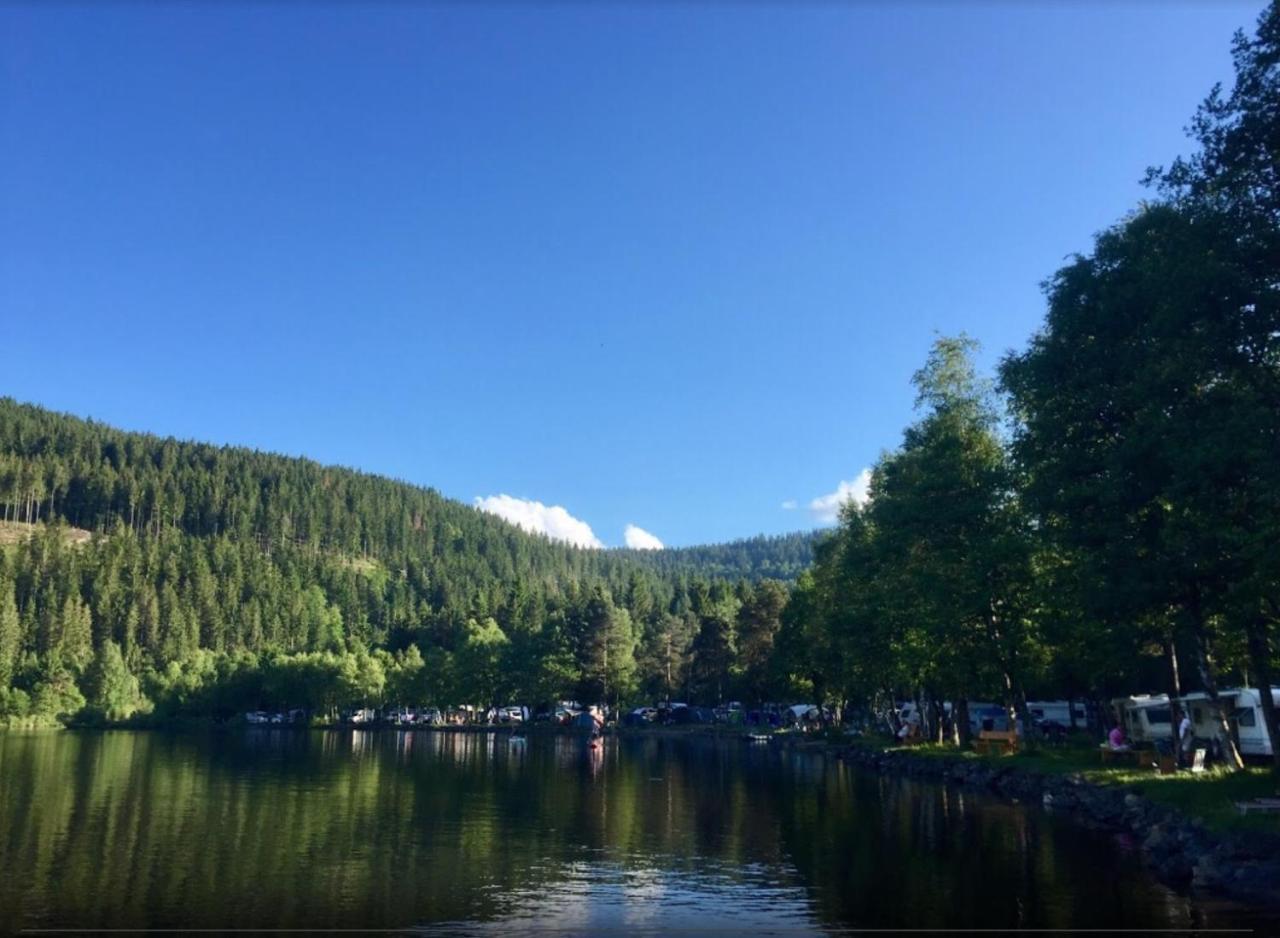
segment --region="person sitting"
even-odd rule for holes
[[[1117,723],[1111,730],[1108,735],[1108,746],[1113,751],[1126,751],[1131,748],[1125,739],[1123,731]]]

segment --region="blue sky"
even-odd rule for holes
[[[315,457],[432,486],[465,502],[504,495],[564,508],[563,517],[520,503],[526,519],[619,545],[629,523],[674,546],[813,527],[810,503],[858,477],[913,419],[910,379],[936,333],[967,331],[984,344],[984,365],[1023,343],[1044,314],[1038,283],[1143,198],[1142,170],[1189,149],[1181,130],[1214,80],[1230,81],[1229,39],[1238,26],[1251,31],[1262,3],[849,3],[265,4],[0,5],[0,394],[139,430]]]

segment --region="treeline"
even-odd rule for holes
[[[21,721],[82,716],[120,721],[140,712],[167,718],[224,718],[244,709],[299,707],[319,714],[354,705],[543,702],[565,697],[612,702],[680,697],[714,702],[733,692],[762,699],[774,678],[769,666],[788,590],[780,581],[659,580],[636,568],[614,589],[602,578],[560,581],[550,587],[522,580],[473,593],[461,604],[434,605],[427,567],[394,572],[370,561],[354,563],[285,543],[268,553],[256,543],[221,535],[201,539],[172,530],[149,535],[121,526],[84,544],[71,543],[61,525],[42,525],[0,554],[0,716]]]
[[[334,707],[347,704],[536,702],[571,696],[589,700],[678,697],[714,702],[722,694],[760,691],[787,588],[762,575],[795,576],[811,553],[812,534],[756,539],[736,544],[658,552],[587,550],[554,543],[423,488],[304,460],[130,433],[5,399],[0,405],[0,532],[10,543],[0,557],[0,718],[39,720],[81,713],[120,718],[140,710],[163,716],[221,716],[235,706]]]
[[[1003,358],[995,385],[977,375],[968,339],[941,339],[915,380],[920,418],[874,469],[867,505],[846,508],[838,536],[820,545],[814,570],[801,578],[786,619],[802,637],[797,665],[817,686],[859,699],[904,692],[928,702],[998,698],[1025,710],[1027,690],[1102,697],[1139,690],[1177,694],[1194,682],[1207,691],[1226,740],[1227,715],[1215,699],[1224,680],[1270,686],[1276,677],[1275,636],[1280,613],[1280,112],[1280,5],[1265,10],[1256,37],[1235,37],[1235,88],[1213,90],[1191,125],[1200,152],[1147,176],[1159,197],[1096,238],[1091,254],[1076,257],[1049,280],[1047,320],[1026,349]],[[1280,741],[1269,693],[1261,695],[1273,741]]]
[[[618,549],[613,553],[667,576],[675,576],[692,572],[704,577],[734,580],[744,578],[751,580],[772,579],[792,582],[813,563],[815,545],[825,535],[820,530],[771,536],[763,535],[721,544],[651,550]]]

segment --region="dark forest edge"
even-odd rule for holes
[[[6,550],[0,574],[0,705],[11,720],[86,712],[117,719],[143,710],[176,719],[257,704],[327,708],[381,703],[533,703],[566,697],[619,705],[664,699],[840,702],[869,713],[910,697],[931,713],[930,736],[968,741],[967,699],[1001,700],[1024,717],[1027,697],[1103,699],[1143,691],[1206,691],[1232,766],[1239,764],[1217,689],[1230,683],[1273,685],[1280,604],[1280,217],[1280,5],[1268,5],[1253,36],[1234,39],[1235,87],[1213,90],[1191,122],[1196,155],[1147,172],[1153,196],[1047,280],[1047,319],[1025,349],[1004,356],[994,382],[978,372],[967,337],[939,338],[915,379],[920,417],[874,468],[867,503],[847,506],[835,534],[815,541],[801,536],[671,553],[596,551],[551,544],[425,489],[313,462],[126,433],[8,401],[0,401],[0,494],[6,519],[51,521]],[[63,524],[95,532],[87,544],[69,545]],[[1276,739],[1276,712],[1263,693],[1264,723]],[[956,701],[957,720],[946,721],[942,701]]]

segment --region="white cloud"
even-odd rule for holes
[[[784,510],[794,510],[798,508],[798,502],[794,499],[787,499],[781,503],[781,508]]]
[[[633,524],[627,524],[624,533],[625,544],[629,548],[641,550],[660,550],[664,548],[663,542],[651,533]]]
[[[495,496],[475,498],[474,503],[479,510],[496,515],[529,532],[543,534],[552,539],[566,542],[581,547],[600,548],[604,547],[587,523],[573,516],[562,506],[548,506],[538,501],[500,494]]]
[[[869,495],[869,485],[872,471],[867,467],[853,480],[840,482],[834,492],[813,499],[808,506],[815,519],[824,524],[833,524],[838,521],[839,511],[844,504],[851,501],[860,506],[867,502]]]

